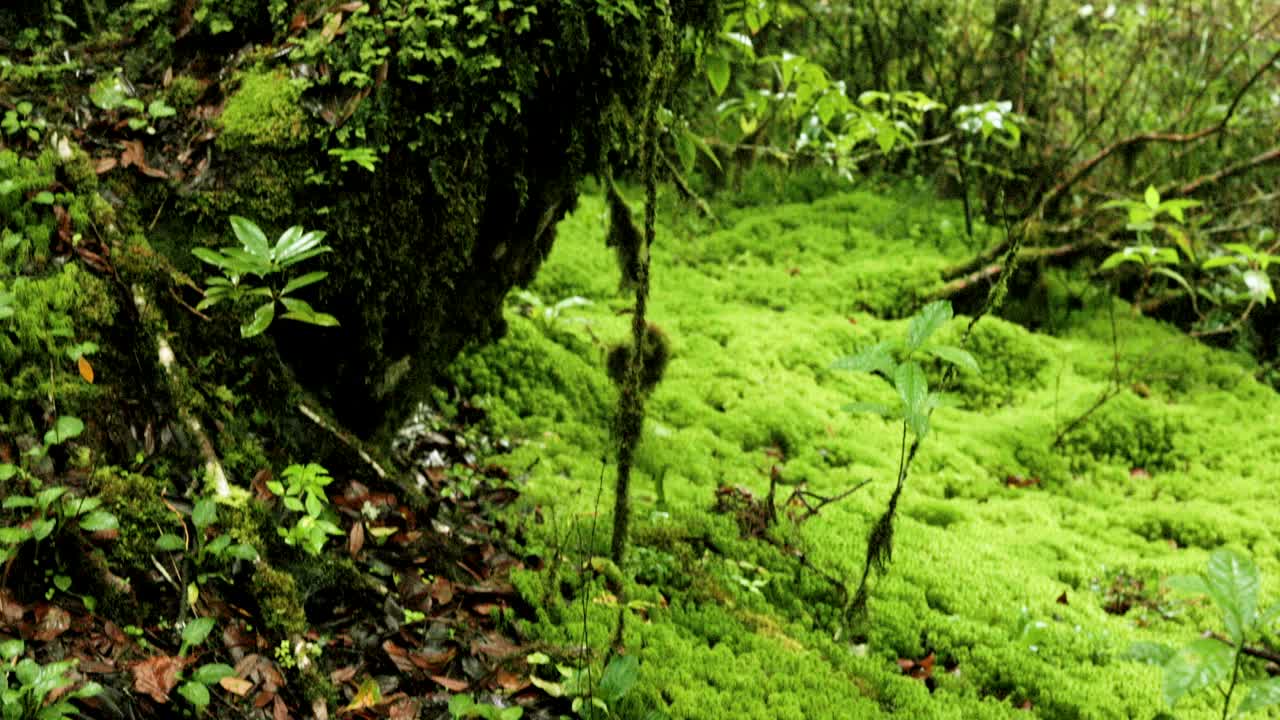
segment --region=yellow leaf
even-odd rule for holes
[[[367,709],[376,707],[381,702],[381,691],[376,681],[372,678],[367,678],[360,686],[356,694],[348,705],[342,709],[342,712],[351,712],[357,710]]]
[[[87,359],[82,355],[78,360],[78,367],[81,377],[88,383],[93,384],[95,375],[93,368]]]

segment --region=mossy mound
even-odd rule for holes
[[[636,695],[675,718],[839,718],[896,715],[924,718],[1012,718],[1031,713],[1053,718],[1156,718],[1161,710],[1160,670],[1124,659],[1131,641],[1156,640],[1179,646],[1218,622],[1209,608],[1159,595],[1159,578],[1200,570],[1209,550],[1225,543],[1248,548],[1264,569],[1263,597],[1276,597],[1280,538],[1269,515],[1280,495],[1273,427],[1280,417],[1277,395],[1253,379],[1252,360],[1197,346],[1174,329],[1115,307],[1122,368],[1147,384],[1145,397],[1127,389],[1094,411],[1055,449],[1054,438],[1110,388],[1115,354],[1107,305],[1095,299],[1050,337],[989,317],[977,323],[969,348],[992,375],[957,376],[957,405],[937,410],[900,502],[893,565],[873,587],[866,622],[847,624],[837,579],[850,593],[862,569],[867,533],[893,489],[902,438],[901,424],[840,410],[849,401],[892,402],[895,390],[880,377],[831,371],[831,361],[904,331],[912,307],[894,304],[934,287],[934,270],[967,257],[962,240],[940,229],[964,227],[958,208],[923,199],[912,190],[878,188],[798,203],[742,209],[718,207],[726,227],[707,233],[675,201],[665,200],[654,257],[650,317],[665,328],[674,348],[669,369],[653,395],[633,483],[634,542],[624,574],[627,597],[654,603],[629,615],[624,640],[643,663]],[[478,400],[527,439],[508,460],[531,470],[526,500],[544,513],[545,524],[528,526],[534,551],[572,556],[553,571],[524,574],[517,585],[531,603],[550,603],[526,629],[553,644],[607,646],[619,613],[599,576],[585,584],[575,561],[606,552],[609,498],[611,469],[600,464],[612,450],[604,348],[629,332],[613,260],[604,244],[604,203],[588,195],[559,227],[560,239],[531,290],[549,304],[574,295],[593,301],[548,332],[512,311],[512,337],[461,357],[449,371],[465,385],[477,377],[510,377],[505,387],[487,381]],[[786,520],[763,540],[743,540],[735,516],[710,513],[722,485],[765,497],[775,467],[783,480],[828,497],[868,478],[872,484],[795,528]],[[1110,588],[1118,572],[1146,581],[1150,603],[1117,604]],[[1178,717],[1220,717],[1208,695],[1181,700]],[[562,358],[555,371],[504,374],[495,361],[528,368],[529,358]],[[898,661],[934,659],[932,680],[912,678]],[[968,319],[958,317],[943,333],[955,343]]]

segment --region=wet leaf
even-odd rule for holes
[[[156,656],[134,664],[131,669],[134,679],[134,690],[149,696],[158,703],[163,704],[169,702],[169,694],[176,684],[178,674],[186,662],[181,658],[168,656]]]
[[[87,383],[92,384],[94,383],[95,375],[94,370],[88,359],[81,355],[77,362],[78,370],[80,375]]]

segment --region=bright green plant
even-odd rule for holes
[[[326,469],[314,462],[304,466],[295,464],[288,467],[282,473],[283,482],[275,480],[267,482],[268,489],[281,498],[287,509],[303,514],[294,526],[278,528],[278,532],[288,545],[301,547],[312,556],[319,555],[329,536],[344,534],[335,523],[333,513],[329,510],[324,488],[334,481]]]
[[[178,687],[179,694],[196,708],[197,713],[202,713],[211,701],[209,688],[224,678],[235,675],[234,667],[221,663],[206,663],[195,669]],[[204,643],[215,625],[215,619],[207,617],[202,617],[191,621],[183,629],[181,646],[179,652],[179,657],[186,657],[192,649]]]
[[[146,104],[142,99],[134,97],[132,88],[118,70],[114,74],[103,77],[92,85],[89,92],[90,101],[101,110],[111,112],[119,110],[128,111],[134,114],[125,121],[131,130],[144,130],[149,134],[155,134],[154,120],[176,116],[177,110],[159,97]]]
[[[59,485],[41,487],[38,480],[32,477],[19,467],[12,464],[0,464],[0,483],[5,484],[7,492],[0,507],[7,514],[17,512],[21,517],[0,519],[0,563],[7,563],[13,559],[21,545],[28,541],[40,542],[47,538],[59,527],[68,528],[73,526],[84,532],[94,532],[117,529],[119,523],[113,514],[103,509],[101,499],[94,497],[81,497],[73,495],[68,487]],[[85,427],[78,418],[63,415],[46,434],[43,445],[36,446],[28,455],[43,458],[51,447],[79,435]],[[16,479],[27,482],[33,489],[30,495],[15,492],[8,484]]]
[[[79,714],[71,700],[96,696],[101,692],[101,686],[91,681],[61,696],[56,702],[50,704],[46,701],[50,694],[76,682],[67,674],[76,666],[76,660],[68,660],[42,665],[30,658],[19,659],[25,651],[24,642],[18,638],[0,642],[0,720],[60,720]]]
[[[344,166],[350,163],[355,164],[371,173],[376,171],[376,163],[380,160],[377,150],[367,147],[354,147],[352,148],[340,148],[330,149],[327,153]]]
[[[46,126],[45,119],[34,116],[34,105],[28,101],[22,101],[17,103],[14,109],[6,111],[3,118],[0,122],[0,127],[7,136],[22,134],[33,143],[39,142],[42,132]]]
[[[588,667],[577,668],[556,664],[556,668],[561,678],[557,681],[549,681],[531,674],[530,681],[553,697],[571,698],[571,710],[583,720],[607,720],[620,717],[619,707],[639,679],[639,661],[633,656],[615,655],[609,662],[596,682]],[[531,665],[550,665],[550,659],[542,653],[533,653],[526,660]],[[645,716],[646,720],[662,716],[654,711]]]
[[[831,365],[833,369],[878,373],[891,382],[897,391],[899,402],[894,406],[863,402],[847,405],[844,409],[855,412],[872,412],[890,418],[903,418],[905,426],[920,440],[928,434],[930,413],[943,402],[941,396],[935,392],[930,392],[922,362],[925,356],[931,356],[968,371],[979,372],[979,367],[973,356],[963,349],[929,342],[929,338],[954,316],[950,301],[936,301],[924,307],[910,322],[906,338],[882,341],[853,356],[840,359]]]
[[[479,703],[471,695],[455,695],[450,698],[448,706],[450,717],[454,720],[460,720],[477,718],[483,720],[520,720],[523,715],[523,708],[519,706],[500,707],[489,703]]]
[[[930,391],[921,359],[930,355],[954,367],[973,372],[979,372],[978,364],[971,354],[961,348],[930,343],[929,338],[954,316],[950,301],[936,301],[927,305],[910,321],[906,338],[882,341],[854,356],[837,360],[832,367],[836,369],[878,373],[894,384],[899,402],[893,406],[865,402],[848,405],[845,409],[855,412],[873,412],[889,418],[903,418],[902,442],[896,486],[886,508],[869,535],[863,574],[856,594],[848,600],[848,609],[860,612],[865,609],[868,596],[868,581],[873,568],[884,572],[892,556],[894,520],[898,503],[912,462],[921,443],[928,433],[930,416],[942,403],[942,396]],[[908,430],[914,435],[914,440],[908,445]]]
[[[219,269],[223,275],[211,277],[206,281],[205,297],[196,308],[204,310],[226,300],[234,301],[253,298],[266,300],[254,310],[252,319],[240,327],[242,337],[248,338],[261,334],[269,327],[275,316],[277,303],[283,304],[286,312],[280,317],[321,326],[335,326],[339,323],[333,316],[315,311],[307,302],[290,296],[294,292],[324,279],[328,272],[314,271],[289,280],[279,287],[264,282],[269,278],[280,276],[291,266],[332,250],[321,243],[325,235],[323,231],[304,231],[301,226],[291,226],[271,246],[262,230],[254,222],[239,216],[232,216],[229,222],[242,247],[228,247],[215,251],[208,248],[197,248],[192,251],[197,258]],[[258,278],[256,282],[249,281],[250,277]]]
[[[1207,595],[1220,612],[1227,635],[1226,641],[1204,636],[1177,650],[1158,643],[1137,643],[1131,649],[1132,658],[1164,667],[1163,698],[1172,709],[1183,696],[1214,688],[1222,697],[1222,719],[1241,717],[1280,703],[1280,677],[1246,682],[1242,676],[1247,659],[1246,644],[1258,638],[1280,615],[1280,601],[1263,610],[1259,606],[1260,573],[1252,559],[1233,550],[1222,548],[1212,553],[1205,573],[1192,576],[1175,576],[1167,579],[1166,584],[1173,590],[1192,595]],[[1232,701],[1238,691],[1248,691],[1243,700],[1233,709]]]
[[[221,567],[229,560],[257,561],[258,557],[256,550],[250,545],[232,542],[231,536],[225,533],[218,535],[211,540],[206,539],[208,532],[217,523],[217,506],[213,498],[201,498],[195,503],[192,513],[192,523],[195,527],[193,548],[187,548],[187,541],[173,533],[164,533],[156,540],[156,549],[165,552],[188,551],[194,548],[194,553],[187,553],[197,571],[193,580],[187,587],[186,594],[188,603],[194,606],[199,597],[200,587],[214,578],[227,579],[220,572]]]

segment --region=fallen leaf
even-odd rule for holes
[[[356,666],[346,666],[346,667],[335,670],[330,673],[330,681],[335,685],[339,685],[348,682],[353,679],[357,671]]]
[[[5,625],[15,625],[21,621],[25,613],[26,607],[15,600],[9,593],[8,589],[0,588],[0,620],[3,620]]]
[[[437,675],[430,675],[431,679],[452,692],[462,692],[468,689],[471,684],[467,681],[454,679]]]
[[[117,167],[120,161],[115,157],[103,157],[95,159],[94,166],[95,174],[101,175],[106,173]]]
[[[60,636],[70,628],[71,618],[69,613],[54,605],[43,605],[36,609],[35,615],[37,623],[34,639],[47,642]]]
[[[219,685],[229,692],[241,697],[245,696],[253,687],[253,683],[245,679],[234,677],[225,677],[219,680]]]
[[[368,709],[375,707],[381,700],[381,690],[376,681],[372,678],[367,678],[360,686],[360,687],[350,703],[341,710],[345,713],[357,710]]]
[[[1133,478],[1149,479],[1151,475],[1148,471],[1143,468],[1132,468],[1130,471],[1130,476]]]
[[[353,559],[358,556],[363,546],[365,538],[364,527],[363,522],[356,522],[353,525],[349,534],[348,543],[348,552]]]
[[[291,716],[286,705],[283,700],[279,695],[274,696],[273,709],[273,720],[290,720]]]
[[[148,695],[157,702],[163,704],[168,702],[170,692],[177,682],[178,674],[185,664],[182,658],[159,655],[136,663],[131,668],[134,678],[134,690]]]
[[[89,384],[93,384],[95,376],[93,367],[83,355],[77,361],[79,373],[84,380]]]
[[[395,644],[392,640],[383,641],[382,647],[392,662],[401,673],[411,674],[415,672],[415,666],[410,657],[408,651]]]
[[[314,720],[328,720],[329,717],[327,701],[322,698],[316,698],[312,703],[312,709]]]
[[[419,716],[421,706],[418,700],[414,699],[404,699],[393,704],[388,710],[390,720],[416,720]]]

